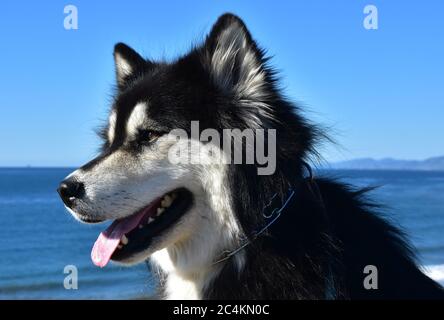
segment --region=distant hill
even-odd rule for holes
[[[436,171],[444,171],[444,156],[439,157],[435,157],[422,160],[401,160],[390,158],[379,159],[367,158],[363,158],[339,162],[329,164],[328,168],[337,169],[346,169],[369,170],[413,170]]]

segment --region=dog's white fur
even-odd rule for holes
[[[131,65],[129,61],[124,58],[123,56],[118,53],[116,53],[114,57],[115,61],[116,68],[116,72],[117,80],[119,84],[123,84],[125,80],[126,77],[131,75],[134,71],[134,69]]]
[[[273,119],[270,106],[266,102],[268,97],[267,92],[264,87],[266,83],[265,74],[262,63],[258,58],[252,47],[248,45],[246,31],[236,22],[234,22],[222,32],[217,40],[217,45],[213,53],[209,51],[205,57],[204,65],[209,66],[209,71],[215,84],[223,90],[233,95],[241,106],[245,108],[249,108],[250,114],[249,119],[251,128],[262,127],[263,122],[262,119]],[[235,72],[239,72],[239,77],[236,81],[232,78]]]
[[[115,130],[117,115],[117,113],[115,109],[112,109],[110,113],[108,123],[109,121],[108,130],[108,140],[111,145],[114,140]]]
[[[146,122],[147,116],[146,114],[148,106],[146,102],[140,102],[135,105],[135,106],[132,111],[126,125],[127,136],[131,139],[135,137],[139,129],[143,128],[144,123]]]

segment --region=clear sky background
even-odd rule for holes
[[[0,166],[78,166],[94,156],[99,144],[93,129],[105,121],[114,82],[112,51],[115,42],[124,41],[149,58],[172,58],[188,49],[191,43],[200,41],[220,14],[229,11],[242,17],[259,43],[273,56],[272,63],[281,73],[287,95],[304,105],[310,118],[332,128],[331,133],[341,147],[323,149],[325,158],[334,161],[360,157],[389,157],[417,159],[444,154],[444,1],[394,1],[327,0],[305,1],[210,0],[194,1],[107,1],[3,1],[0,8]],[[363,26],[363,8],[368,4],[375,4],[379,11],[379,30],[366,30]],[[68,4],[77,5],[79,17],[79,29],[67,31],[63,26],[63,7]]]

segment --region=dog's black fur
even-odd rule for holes
[[[240,273],[232,260],[228,260],[221,272],[203,294],[205,299],[231,299],[236,298],[253,299],[385,299],[444,298],[443,290],[439,285],[424,275],[417,267],[413,251],[401,231],[381,216],[380,208],[367,200],[367,190],[358,190],[330,179],[316,179],[312,181],[304,177],[304,163],[316,154],[315,144],[324,137],[323,132],[303,118],[298,107],[286,99],[278,86],[275,74],[268,65],[263,51],[259,48],[242,21],[234,15],[227,14],[220,17],[203,45],[195,48],[172,64],[157,63],[144,61],[130,48],[122,44],[116,45],[116,51],[131,61],[136,72],[119,84],[119,105],[126,105],[130,108],[146,94],[150,100],[150,118],[159,125],[159,132],[179,128],[189,130],[190,121],[199,119],[201,131],[207,128],[225,129],[236,128],[243,129],[253,127],[249,119],[253,116],[260,119],[260,127],[277,130],[277,171],[271,176],[257,176],[257,165],[230,165],[228,171],[230,187],[233,191],[234,211],[247,237],[252,234],[266,223],[262,215],[263,208],[276,192],[283,201],[291,185],[297,193],[277,221],[261,236],[244,249],[246,254],[245,265]],[[237,100],[213,83],[202,57],[210,55],[215,51],[220,34],[229,27],[234,25],[240,29],[265,75],[263,89],[267,92],[261,101],[252,101],[240,108]],[[376,266],[378,271],[378,289],[364,289],[364,268],[367,264]],[[269,106],[271,116],[265,116],[254,106],[256,102]],[[236,61],[232,70],[232,81],[236,82],[239,78],[237,66],[240,62]],[[120,141],[116,140],[112,143],[118,145]],[[113,148],[105,145],[104,149]]]
[[[232,166],[230,172],[231,190],[237,190],[234,199],[237,215],[246,234],[251,234],[265,224],[262,215],[263,208],[276,192],[285,200],[289,185],[295,186],[296,196],[266,236],[260,237],[245,249],[247,253],[246,264],[242,273],[238,273],[234,264],[227,264],[217,279],[205,294],[205,298],[314,299],[334,298],[339,299],[387,299],[444,298],[444,293],[441,287],[422,273],[415,264],[414,253],[401,231],[381,216],[377,207],[366,199],[366,190],[355,190],[351,187],[328,179],[316,179],[315,185],[303,179],[303,160],[313,155],[315,143],[323,134],[299,116],[295,106],[284,99],[276,85],[274,73],[267,68],[269,95],[268,105],[272,106],[275,120],[270,127],[277,129],[277,170],[273,176],[257,176],[256,166]],[[265,60],[262,52],[251,38],[243,23],[236,16],[226,15],[219,19],[207,41],[211,44],[221,30],[234,21],[243,26],[254,49],[264,65]],[[378,271],[378,289],[364,289],[365,265],[375,265]],[[244,127],[244,122],[228,119],[221,124],[221,128]],[[314,190],[317,186],[321,195]]]

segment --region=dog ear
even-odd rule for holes
[[[267,69],[264,65],[266,60],[262,51],[251,37],[250,33],[242,20],[233,14],[223,14],[217,21],[205,41],[204,48],[205,65],[209,70],[212,79],[219,88],[233,93],[240,99],[250,99],[261,98],[257,95],[263,94],[263,87],[267,81],[266,78]]]
[[[143,58],[134,50],[125,44],[123,43],[117,43],[114,48],[114,57],[116,72],[116,76],[117,82],[120,87],[124,86],[128,80],[135,75],[139,73],[143,72],[149,63]]]

